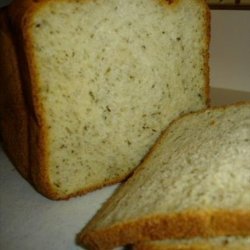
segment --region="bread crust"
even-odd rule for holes
[[[25,100],[27,105],[23,108],[24,112],[27,112],[28,118],[28,128],[27,133],[29,149],[29,156],[27,156],[28,160],[30,176],[29,180],[38,191],[47,197],[53,199],[57,199],[62,198],[52,186],[48,174],[47,168],[48,164],[47,163],[48,159],[47,142],[48,130],[41,101],[37,93],[39,88],[37,78],[36,70],[34,67],[34,56],[32,52],[31,37],[29,30],[30,30],[30,22],[34,13],[45,4],[49,1],[39,1],[25,0],[23,1],[15,1],[8,7],[8,16],[13,34],[14,43],[18,46],[17,63],[19,67],[19,71],[21,72],[21,79],[20,83],[25,93]]]
[[[205,237],[209,237],[229,235],[242,236],[250,235],[250,211],[226,211],[221,210],[215,211],[207,211],[188,211],[174,214],[161,214],[149,216],[139,219],[132,220],[125,223],[118,223],[106,229],[92,230],[91,229],[84,231],[78,235],[78,243],[88,247],[91,249],[110,249],[113,247],[129,244],[133,244],[144,241],[155,240],[160,240],[168,238],[178,238],[176,239],[185,238],[190,238],[198,236]]]
[[[19,69],[17,61],[17,55],[10,30],[6,14],[6,8],[0,10],[0,41],[1,45],[0,50],[1,57],[0,58],[0,89],[1,87],[0,96],[0,130],[3,147],[13,164],[16,167],[23,177],[30,181],[29,157],[28,138],[28,117],[24,95],[24,91],[22,87]]]
[[[184,211],[180,213],[167,214],[155,214],[141,218],[132,220],[125,223],[118,223],[108,228],[92,229],[92,226],[104,216],[105,216],[101,211],[107,211],[112,203],[115,202],[116,194],[120,192],[120,188],[124,190],[130,185],[130,178],[125,186],[121,186],[116,192],[104,205],[102,209],[77,236],[77,242],[81,245],[89,247],[91,249],[109,249],[113,247],[129,244],[134,244],[140,242],[152,240],[160,240],[168,238],[190,238],[198,236],[205,237],[210,237],[230,235],[235,236],[245,236],[250,235],[250,210],[246,211],[242,211],[216,210],[212,211],[208,210]],[[140,167],[135,170],[134,175],[138,175],[144,168],[146,162],[150,160],[151,153],[157,149],[166,135],[167,135],[170,127],[180,119],[193,114],[193,113],[198,114],[208,110],[224,110],[231,107],[238,107],[242,105],[250,105],[250,102],[245,101],[230,105],[216,107],[187,114],[174,120],[159,138],[146,157]]]
[[[141,243],[138,244],[132,249],[137,250],[248,250],[249,248],[249,246],[229,246],[225,244],[224,246],[220,246],[212,245],[208,243],[207,244],[205,238],[203,244],[195,244],[191,245],[179,244],[174,246],[170,245],[158,244],[154,244],[153,242],[149,242]]]

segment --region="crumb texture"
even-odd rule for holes
[[[33,15],[29,30],[32,38],[33,62],[35,66],[37,84],[41,105],[44,111],[48,135],[49,166],[48,172],[55,189],[63,196],[89,187],[124,178],[137,166],[165,127],[180,114],[205,107],[206,97],[205,91],[207,82],[207,58],[208,46],[206,8],[193,0],[179,1],[174,6],[154,0],[98,0],[96,1],[50,1]]]

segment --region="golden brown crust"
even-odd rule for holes
[[[139,243],[133,247],[133,250],[208,250],[207,248],[198,248],[195,246],[176,246],[163,245],[157,244],[153,242],[146,242],[142,243]]]
[[[177,245],[160,244],[152,242],[149,242],[139,243],[135,246],[132,248],[135,250],[249,250],[249,246],[242,246],[238,245],[230,246],[226,244],[222,246],[212,245],[207,242],[206,243],[206,239],[204,239],[204,243],[189,245],[182,244],[181,242]]]
[[[12,35],[10,31],[6,14],[6,9],[2,9],[0,15],[0,55],[1,53],[0,62],[0,89],[1,87],[0,96],[0,130],[3,147],[14,165],[16,166],[19,171],[25,178],[30,180],[28,139],[28,119],[26,106],[20,75],[15,48],[13,42]]]
[[[129,244],[133,244],[144,241],[153,240],[160,240],[168,238],[190,238],[198,236],[205,237],[209,237],[229,235],[241,235],[243,236],[250,235],[250,211],[185,211],[187,212],[172,214],[162,214],[149,216],[139,219],[132,220],[125,223],[118,223],[108,228],[104,229],[83,231],[78,237],[78,243],[88,247],[91,249],[109,249],[113,247]]]
[[[208,246],[195,245],[189,246],[181,245],[183,244],[173,246],[169,245],[159,244],[152,242],[146,242],[142,243],[138,243],[133,249],[136,250],[215,250],[214,248],[212,248]],[[218,250],[223,250],[217,248],[215,249]],[[223,249],[224,250],[226,250],[227,249]]]
[[[11,26],[15,34],[14,41],[19,47],[17,60],[18,60],[20,69],[22,82],[21,81],[22,86],[25,90],[25,94],[27,106],[26,111],[28,111],[28,131],[29,157],[30,174],[32,183],[37,190],[47,197],[52,199],[56,199],[60,196],[53,188],[48,176],[47,165],[48,154],[47,149],[47,135],[48,131],[44,117],[44,113],[37,89],[39,88],[38,84],[36,71],[34,67],[35,63],[34,55],[32,53],[32,48],[31,43],[32,39],[30,29],[30,24],[33,14],[48,1],[34,1],[30,0],[18,1],[17,0],[12,3],[8,9],[8,14]]]

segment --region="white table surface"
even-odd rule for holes
[[[81,197],[73,198],[68,201],[52,201],[45,198],[38,193],[20,176],[0,148],[0,250],[72,250],[83,249],[75,245],[75,236],[84,226],[94,214],[101,205],[112,193],[117,186],[115,185],[93,192]],[[215,104],[220,104],[238,101],[239,100],[250,100],[250,30],[249,26],[250,22],[250,11],[212,11],[212,34],[210,63],[211,67],[211,83],[212,87],[232,89],[227,91],[219,89],[213,89],[212,94],[212,98]],[[239,90],[242,92],[236,92],[231,90]]]

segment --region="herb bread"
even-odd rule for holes
[[[187,238],[199,236],[207,237],[211,236],[240,235],[250,235],[250,145],[250,102],[224,107],[210,109],[187,115],[174,121],[166,130],[131,178],[119,188],[78,236],[79,243],[88,246],[92,249],[107,249],[116,246],[150,240],[156,240],[172,238]]]
[[[168,240],[156,241],[140,243],[136,246],[133,248],[136,250],[249,250],[250,248],[250,237],[237,237],[233,236],[229,237],[223,236],[225,237],[218,237],[205,239],[201,238],[197,238],[186,240],[188,239],[172,240]]]
[[[20,82],[15,83],[18,88],[8,97],[11,101],[16,94],[23,98],[26,106],[24,112],[28,121],[27,125],[28,165],[26,174],[37,189],[46,196],[53,199],[63,199],[99,188],[106,185],[124,180],[139,163],[168,124],[180,114],[204,108],[208,102],[208,55],[209,33],[209,11],[204,0],[178,0],[173,1],[149,0],[91,0],[87,1],[45,0],[15,0],[8,9],[9,24],[14,35],[14,44],[18,44],[18,64],[20,68],[23,94],[19,89]],[[8,121],[3,121],[1,127],[3,140],[8,152],[16,153],[17,149],[8,144],[8,138],[3,130],[8,130]],[[15,162],[18,168],[21,163],[21,159]],[[16,120],[20,116],[16,111]],[[6,108],[0,112],[7,112]]]

